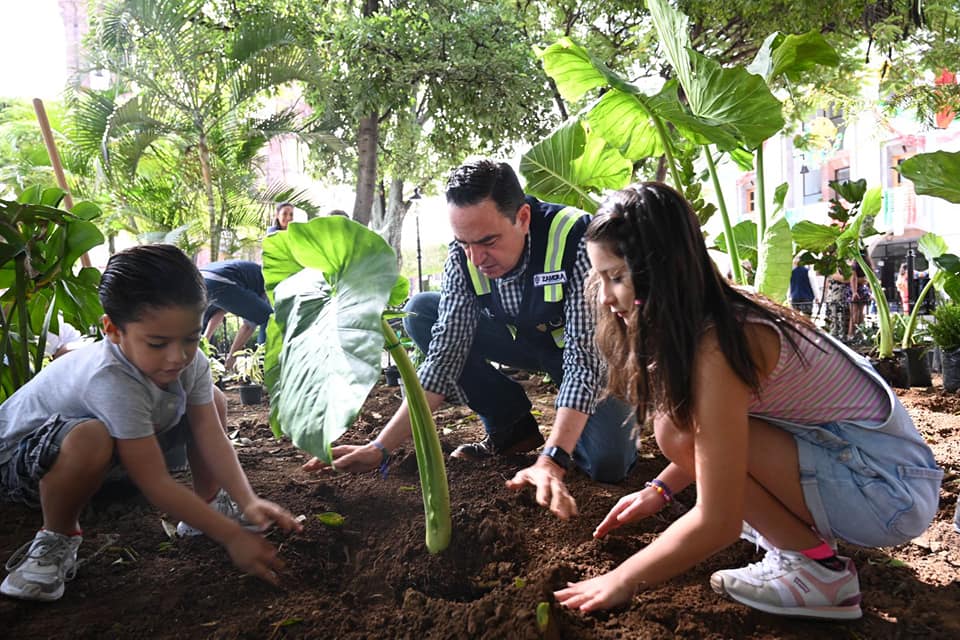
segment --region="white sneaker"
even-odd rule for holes
[[[710,579],[711,588],[720,595],[724,594],[741,603],[759,610],[780,615],[845,620],[861,618],[862,614],[860,606],[861,596],[856,568],[851,559],[837,556],[845,565],[842,570],[834,571],[800,553],[771,548],[761,561],[742,568],[715,572]]]
[[[39,530],[32,541],[21,546],[11,557],[4,567],[10,572],[0,586],[0,593],[13,597],[30,600],[51,601],[60,599],[63,595],[65,582],[72,580],[76,573],[78,549],[82,542],[82,536],[67,536],[50,531]]]
[[[261,526],[251,523],[245,519],[242,512],[238,506],[223,489],[220,489],[212,501],[208,503],[214,510],[231,519],[237,522],[246,529],[253,531],[260,532],[266,530],[270,526]],[[177,525],[176,532],[179,537],[188,537],[202,535],[204,532],[199,529],[195,528],[181,520]]]

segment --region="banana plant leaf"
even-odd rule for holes
[[[268,325],[264,375],[271,399],[270,423],[275,434],[286,433],[296,446],[328,462],[331,461],[331,444],[351,425],[380,374],[380,357],[384,344],[380,318],[387,304],[400,304],[407,295],[408,282],[399,277],[395,253],[378,234],[342,216],[318,218],[306,223],[292,223],[287,230],[264,239],[263,275],[276,309]]]
[[[913,182],[917,194],[936,196],[953,203],[960,203],[960,152],[935,151],[937,152],[918,154],[904,161],[899,168],[900,174]]]

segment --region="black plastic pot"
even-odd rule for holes
[[[240,400],[243,405],[254,405],[262,403],[263,389],[262,385],[240,385],[239,390]]]
[[[932,386],[931,374],[929,364],[925,347],[915,346],[904,350],[906,354],[910,387],[928,387]]]
[[[398,368],[394,365],[392,365],[384,369],[385,384],[392,387],[399,386],[400,382],[400,376]]]
[[[909,372],[907,364],[907,357],[905,353],[899,350],[894,350],[893,357],[884,359],[870,358],[870,362],[882,378],[895,388],[909,388],[910,384]]]
[[[955,348],[950,350],[941,350],[941,364],[944,390],[951,393],[960,389],[960,348]]]

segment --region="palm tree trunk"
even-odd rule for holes
[[[210,162],[209,149],[206,143],[206,135],[201,132],[199,140],[199,157],[201,166],[202,176],[207,203],[210,233],[210,261],[217,261],[219,257],[220,232],[215,203],[210,166]]]

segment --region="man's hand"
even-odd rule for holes
[[[315,457],[300,467],[305,471],[316,472],[337,472],[358,473],[376,469],[381,464],[383,457],[381,450],[369,443],[365,445],[341,445],[332,448],[333,459],[330,465]]]
[[[568,583],[567,588],[554,592],[555,598],[561,606],[577,609],[584,612],[606,609],[628,603],[634,595],[635,587],[622,577],[618,569],[585,581],[574,583]]]
[[[593,534],[594,538],[599,538],[622,525],[637,521],[654,514],[661,510],[665,504],[664,499],[657,493],[651,490],[643,490],[623,496],[616,504],[597,527]]]
[[[529,485],[536,487],[536,502],[542,506],[547,507],[562,520],[578,514],[576,503],[568,491],[563,480],[564,470],[546,458],[540,456],[535,464],[518,472],[506,485],[511,490],[520,490]]]

